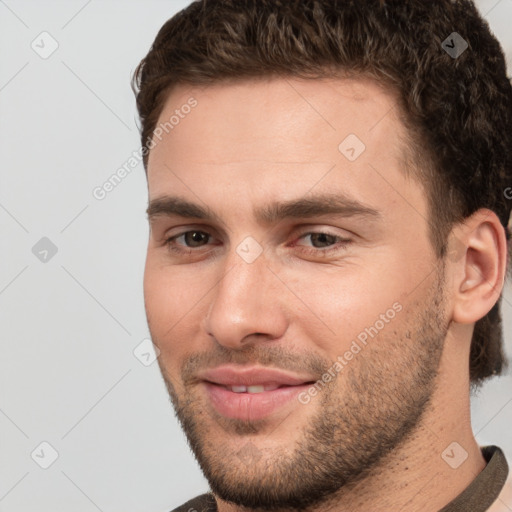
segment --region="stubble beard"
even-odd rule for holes
[[[194,387],[181,386],[179,395],[163,365],[159,363],[177,417],[181,424],[191,448],[214,494],[224,501],[255,510],[305,510],[331,501],[344,489],[366,478],[391,452],[404,443],[419,424],[435,389],[437,373],[448,326],[443,318],[443,277],[441,272],[429,295],[430,302],[417,304],[418,318],[396,331],[392,322],[374,339],[308,404],[297,404],[307,415],[300,436],[285,446],[278,442],[273,449],[258,447],[258,433],[265,431],[266,441],[274,432],[286,430],[286,419],[268,431],[266,421],[248,422],[212,416],[207,406],[199,398]],[[267,346],[266,353],[255,350],[261,356],[248,361],[270,364],[277,367],[290,368],[289,364],[280,366],[280,358],[271,356]],[[333,361],[313,359],[297,361],[306,368],[325,369],[332,367]],[[190,371],[191,366],[185,362],[182,376]],[[239,448],[244,435],[249,440]],[[314,405],[317,410],[312,414],[307,411]],[[288,361],[293,360],[293,354],[288,354]]]

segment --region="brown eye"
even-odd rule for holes
[[[181,235],[184,239],[185,245],[189,247],[198,247],[202,245],[202,242],[208,242],[209,236],[207,233],[200,231],[189,231]]]
[[[348,239],[326,232],[321,231],[313,232],[310,231],[302,234],[299,238],[301,243],[295,243],[295,246],[298,247],[302,254],[315,257],[330,257],[344,250],[352,241]]]
[[[338,237],[325,233],[311,233],[309,235],[313,246],[317,248],[326,247],[333,245]]]

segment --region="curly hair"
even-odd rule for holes
[[[510,197],[504,192],[512,181],[512,90],[502,49],[471,0],[202,0],[196,1],[167,21],[160,30],[149,52],[136,69],[132,82],[141,124],[141,141],[144,148],[149,143],[165,103],[173,87],[179,84],[202,85],[259,77],[296,77],[310,79],[341,76],[370,77],[397,94],[399,115],[408,132],[404,153],[406,167],[423,186],[427,195],[431,241],[438,258],[446,258],[448,236],[454,224],[461,222],[480,208],[487,208],[495,212],[504,227],[509,242]],[[478,386],[487,377],[501,373],[505,365],[500,307],[501,296],[487,315],[476,322],[471,343],[470,376],[473,385]],[[447,50],[455,47],[455,40],[468,46],[454,55]],[[143,158],[146,171],[149,149]]]

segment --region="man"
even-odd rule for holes
[[[193,4],[164,24],[134,76],[149,194],[150,235],[144,283],[146,311],[153,340],[160,352],[159,365],[177,415],[212,490],[176,510],[229,512],[255,510],[360,511],[512,511],[512,487],[506,482],[509,466],[497,446],[479,447],[470,428],[469,388],[502,371],[504,363],[499,305],[507,268],[510,204],[505,191],[512,181],[512,91],[500,46],[469,0],[301,0],[205,0]]]

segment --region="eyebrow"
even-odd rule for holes
[[[255,219],[262,224],[271,224],[289,218],[308,218],[325,215],[339,215],[347,217],[358,216],[377,220],[382,217],[379,211],[354,199],[339,193],[337,194],[319,194],[300,199],[271,203],[258,208],[254,212]],[[218,222],[223,223],[222,219],[209,208],[189,201],[179,197],[166,195],[151,200],[146,211],[149,219],[159,216],[177,216]]]

